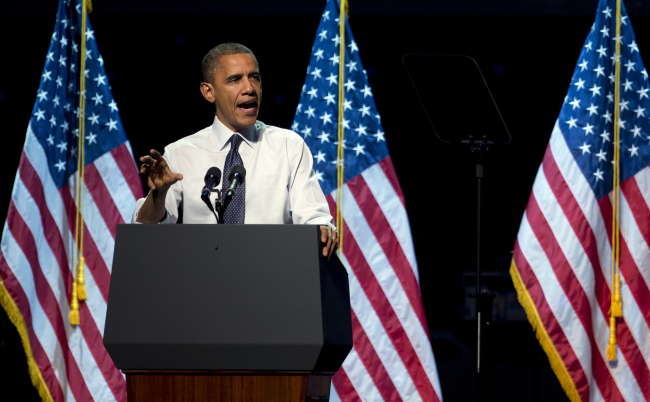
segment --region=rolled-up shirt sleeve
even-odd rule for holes
[[[292,219],[294,224],[311,224],[326,225],[336,230],[329,208],[327,201],[318,181],[318,178],[313,169],[313,157],[309,149],[303,140],[299,137],[295,141],[287,141],[287,150],[291,173],[289,192]]]
[[[179,213],[179,206],[182,201],[183,188],[182,187],[182,181],[178,181],[170,187],[167,193],[165,203],[165,208],[166,210],[164,219],[158,223],[160,224],[174,224],[178,221]],[[137,199],[135,210],[132,216],[131,223],[139,224],[138,215],[147,197],[151,196],[151,190],[145,198]],[[163,156],[171,170],[175,172],[172,159],[173,159],[168,152],[168,148],[165,148],[165,153]]]

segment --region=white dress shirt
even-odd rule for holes
[[[334,226],[327,202],[313,170],[313,157],[303,139],[292,131],[266,125],[258,120],[254,126],[248,127],[235,134],[244,138],[238,149],[246,171],[245,224],[314,224]],[[176,223],[179,217],[179,209],[182,203],[183,223],[216,223],[215,217],[200,196],[207,170],[213,166],[223,170],[226,157],[230,149],[229,139],[234,134],[215,117],[213,125],[169,145],[165,148],[163,156],[172,171],[183,175],[183,179],[170,187],[165,200],[166,215],[162,223]],[[137,223],[138,214],[146,198],[142,198],[137,201],[131,223]],[[212,206],[217,194],[213,193]]]

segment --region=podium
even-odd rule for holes
[[[331,376],[337,371],[352,347],[352,335],[347,272],[335,255],[328,261],[322,255],[319,226],[309,225],[124,225],[118,225],[104,336],[104,344],[115,365],[126,374],[128,402],[151,401],[237,401],[320,402],[329,400]]]

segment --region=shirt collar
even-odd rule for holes
[[[256,125],[246,127],[238,132],[233,132],[222,123],[215,114],[214,121],[212,127],[212,129],[218,150],[222,150],[225,147],[232,135],[236,133],[242,137],[245,143],[253,149],[255,148],[255,144],[257,141],[257,132]]]

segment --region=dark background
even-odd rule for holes
[[[422,2],[414,0],[391,1],[351,0],[350,21],[380,114],[386,138],[406,199],[421,280],[421,290],[445,401],[468,401],[474,399],[475,329],[472,300],[466,297],[474,283],[475,255],[475,156],[463,147],[443,144],[436,139],[400,60],[405,53],[468,54],[477,60],[513,137],[511,145],[490,149],[485,162],[483,218],[483,283],[497,296],[489,348],[492,354],[492,398],[501,401],[567,401],[517,301],[508,273],[513,245],[527,199],[583,44],[595,17],[597,0],[540,0],[487,2],[476,0]],[[188,0],[182,2],[156,1],[96,0],[90,17],[122,120],[136,155],[142,155],[212,124],[214,109],[199,94],[200,62],[207,50],[222,42],[235,41],[249,46],[257,55],[263,78],[263,105],[259,118],[267,124],[290,127],[325,1],[277,0],[236,2]],[[4,181],[0,195],[0,220],[4,220],[26,130],[55,21],[57,0],[3,3],[0,7],[0,127],[2,151],[0,162]],[[38,397],[30,382],[18,334],[2,310],[0,314],[0,389],[18,394],[21,400],[34,400]],[[650,51],[650,1],[626,2],[641,53]]]

